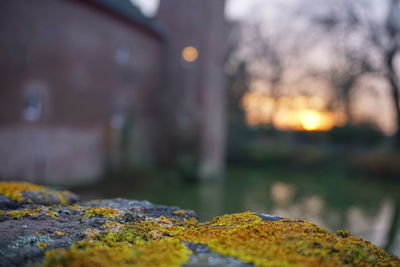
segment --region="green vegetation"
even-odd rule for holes
[[[334,266],[353,265],[374,266],[378,264],[382,266],[395,266],[400,264],[398,258],[391,256],[378,247],[360,239],[352,237],[344,231],[334,234],[314,224],[300,220],[263,221],[252,212],[245,212],[217,217],[206,223],[182,223],[171,219],[163,218],[161,223],[150,221],[135,222],[124,225],[110,223],[103,225],[102,230],[89,235],[82,241],[77,242],[70,249],[55,249],[47,251],[44,266],[179,266],[187,262],[191,251],[181,243],[183,241],[202,244],[207,244],[210,249],[223,255],[232,256],[259,266]]]

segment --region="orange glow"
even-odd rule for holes
[[[321,125],[322,117],[318,112],[311,110],[305,110],[301,112],[300,117],[301,124],[303,128],[304,129],[308,131],[313,131],[318,130],[318,129]]]
[[[277,129],[286,130],[324,131],[330,130],[331,128],[340,123],[339,114],[334,114],[325,110],[325,103],[323,99],[319,97],[300,96],[290,97],[283,97],[275,99],[259,91],[249,91],[242,99],[242,105],[246,113],[247,123],[252,126],[263,124],[273,124]]]
[[[197,60],[199,55],[198,49],[192,46],[188,46],[184,48],[183,47],[182,53],[182,57],[185,61],[189,62],[193,62]]]

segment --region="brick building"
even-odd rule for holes
[[[0,12],[0,134],[0,179],[22,179],[45,183],[68,184],[91,182],[99,178],[107,166],[123,163],[152,166],[164,158],[173,158],[190,151],[198,165],[200,177],[211,177],[221,173],[223,167],[224,133],[224,109],[222,59],[223,40],[221,32],[223,25],[223,0],[173,0],[161,1],[159,17],[157,21],[147,18],[127,0],[8,0],[1,3]],[[185,46],[195,47],[199,58],[192,62],[186,61],[181,53]],[[192,18],[183,16],[187,11],[196,15]],[[210,23],[206,28],[202,23]]]

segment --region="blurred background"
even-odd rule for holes
[[[400,0],[89,0],[4,0],[0,8],[0,179],[25,181],[67,187],[79,193],[83,199],[117,197],[148,200],[158,204],[173,205],[195,210],[203,221],[217,215],[248,210],[310,220],[331,230],[346,229],[356,236],[365,238],[400,256]]]

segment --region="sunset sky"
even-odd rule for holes
[[[389,94],[389,89],[385,83],[378,79],[374,81],[363,81],[370,84],[369,87],[374,87],[373,93],[368,93],[367,90],[360,90],[365,92],[361,94],[356,94],[353,107],[357,117],[361,119],[371,119],[377,122],[381,129],[387,134],[393,133],[394,129],[394,116]],[[278,18],[282,16],[282,10],[288,10],[287,7],[294,9],[294,7],[301,8],[305,8],[308,10],[313,7],[318,8],[317,6],[313,5],[306,7],[299,5],[300,1],[296,0],[227,0],[226,5],[226,17],[229,19],[248,21],[252,19],[261,19],[266,25],[270,25],[274,23],[274,18]],[[130,0],[141,8],[144,13],[150,16],[154,15],[159,4],[159,0]],[[378,19],[386,10],[383,1],[372,1],[374,8],[375,15]],[[320,62],[325,62],[327,56],[326,51],[322,51],[319,56],[314,57]],[[286,16],[292,16],[290,15],[285,12]]]

